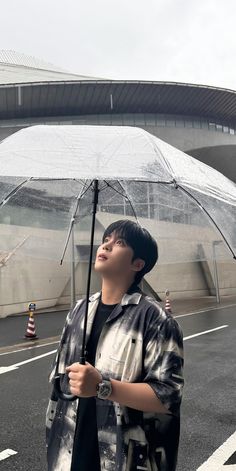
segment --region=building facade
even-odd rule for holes
[[[118,81],[72,74],[37,59],[9,51],[0,51],[0,141],[21,129],[39,124],[55,125],[105,125],[138,126],[174,146],[220,171],[232,180],[236,181],[236,91],[198,85],[167,82]],[[28,204],[22,204],[20,200],[0,210],[1,241],[0,250],[0,277],[1,281],[0,296],[0,317],[27,309],[27,303],[33,299],[42,308],[70,302],[71,273],[69,259],[60,268],[58,261],[66,239],[70,215],[62,195],[60,182],[57,190],[44,187],[40,181],[35,189],[28,189]],[[206,296],[214,296],[216,292],[214,266],[212,258],[212,244],[203,242],[209,239],[210,230],[199,211],[188,199],[176,202],[170,190],[160,196],[155,195],[150,184],[146,203],[140,202],[140,216],[158,239],[161,255],[164,261],[159,264],[157,273],[147,278],[150,285],[162,298],[167,287],[175,298]],[[88,245],[83,241],[90,225],[90,220],[75,234],[77,295],[84,295],[84,272],[87,263]],[[115,195],[115,199],[107,199],[108,203],[99,204],[97,222],[102,231],[110,221],[110,212],[116,219],[118,214],[124,217],[132,215],[125,201]],[[235,265],[228,261],[222,251],[218,272],[219,286],[222,295],[236,295]],[[172,233],[174,224],[175,241],[170,244],[166,234]],[[157,235],[152,224],[155,219],[159,222]],[[98,281],[94,277],[92,289],[97,289]],[[224,249],[219,245],[218,252]],[[178,261],[175,254],[181,255]],[[100,242],[100,233],[96,243]]]
[[[45,63],[34,58],[8,51],[0,51],[0,141],[21,128],[37,124],[69,124],[124,125],[141,127],[165,141],[217,169],[231,179],[236,180],[236,91],[213,87],[189,84],[169,82],[117,81],[84,76],[67,72],[50,64]]]

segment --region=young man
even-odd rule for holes
[[[49,471],[132,471],[136,470],[159,471],[174,471],[176,467],[179,438],[180,408],[183,384],[183,339],[180,327],[170,314],[164,311],[156,301],[144,295],[138,287],[142,277],[152,269],[158,258],[157,244],[150,234],[138,224],[131,221],[121,220],[110,225],[105,231],[101,245],[98,249],[94,269],[102,275],[102,291],[90,297],[86,343],[86,365],[79,364],[85,304],[81,299],[67,318],[51,377],[51,382],[57,373],[65,373],[61,387],[79,398],[72,402],[59,400],[53,389],[47,412],[47,454]]]

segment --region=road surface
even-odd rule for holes
[[[177,471],[236,471],[236,402],[235,398],[236,384],[236,305],[176,317],[184,332],[185,360],[185,387],[182,407],[181,434],[178,466]],[[36,332],[41,338],[49,338],[45,345],[40,345],[40,341],[34,346],[30,343],[25,346],[23,340],[27,318],[20,316],[0,320],[0,389],[1,393],[0,452],[0,471],[46,471],[44,428],[45,413],[50,389],[47,381],[47,377],[57,344],[57,336],[61,330],[66,314],[65,312],[40,315],[36,316]],[[13,351],[9,352],[9,345]]]

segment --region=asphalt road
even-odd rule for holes
[[[182,421],[179,454],[178,471],[196,471],[236,430],[235,388],[236,382],[235,358],[236,330],[236,306],[181,316],[177,318],[183,330],[185,339],[185,387],[182,408]],[[57,343],[44,346],[19,347],[21,351],[4,354],[3,348],[0,353],[0,367],[8,367],[19,364],[17,369],[4,370],[0,368],[0,392],[1,396],[0,407],[1,416],[0,427],[0,470],[9,471],[46,471],[44,432],[45,413],[49,392],[47,377],[53,357],[53,353],[35,360],[34,358],[55,350]],[[16,317],[0,320],[0,347],[20,344],[23,340],[27,318]],[[50,313],[50,315],[41,314],[36,317],[36,329],[41,338],[59,335],[66,313]],[[18,452],[3,460],[3,452],[9,449]],[[224,465],[221,469],[227,471],[233,469],[232,464],[236,464],[236,459],[232,457],[230,466]],[[220,329],[203,334],[203,332],[218,328]],[[218,471],[218,468],[207,468],[211,471]],[[190,336],[201,333],[201,335],[190,338]]]

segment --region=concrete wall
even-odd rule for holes
[[[36,251],[27,249],[27,242],[34,241],[33,247],[37,245],[37,239],[41,243],[43,239],[49,252],[53,245],[58,244],[61,239],[61,235],[56,231],[50,231],[41,229],[16,226],[11,226],[0,224],[0,238],[1,242],[0,251],[0,317],[4,317],[10,314],[27,311],[28,303],[32,301],[36,302],[38,308],[54,306],[57,302],[57,300],[64,288],[70,275],[70,269],[67,261],[61,267],[59,261],[60,259],[58,254],[58,259],[41,257]]]
[[[28,303],[32,301],[36,302],[38,308],[45,308],[70,302],[70,264],[68,259],[60,266],[59,260],[66,236],[63,232],[43,229],[4,225],[0,225],[1,241],[11,239],[11,250],[6,251],[6,247],[0,247],[0,318],[12,314],[27,311]],[[166,289],[170,289],[172,299],[205,296],[210,294],[210,289],[202,272],[201,262],[198,258],[198,251],[197,246],[200,242],[204,248],[205,258],[213,279],[212,250],[211,243],[213,232],[208,228],[198,228],[194,226],[187,226],[165,222],[160,222],[157,226],[154,220],[143,220],[142,224],[157,238],[160,256],[159,263],[147,277],[147,281],[162,298]],[[217,264],[221,295],[236,294],[236,262],[231,260],[226,251],[221,247]],[[19,245],[27,237],[47,241],[47,248],[54,247],[53,258],[41,258],[28,250],[24,250],[24,245]],[[87,262],[77,262],[76,271],[76,294],[78,298],[85,294],[87,275]],[[80,234],[76,233],[75,242],[77,246],[87,244],[88,234],[84,232]],[[100,226],[106,227],[111,221],[111,216],[101,212],[98,216]],[[91,287],[91,292],[97,291],[100,287],[100,281],[97,274],[93,273]],[[99,245],[101,238],[100,229],[95,235],[95,244]],[[54,259],[56,253],[58,253],[58,258]],[[166,234],[172,235],[167,239]],[[59,248],[55,253],[55,246]],[[116,214],[113,219],[118,219]]]
[[[218,146],[236,145],[236,136],[224,133],[223,132],[211,131],[208,129],[182,128],[172,127],[140,126],[152,134],[156,136],[183,151],[187,152],[190,150],[207,147]]]

